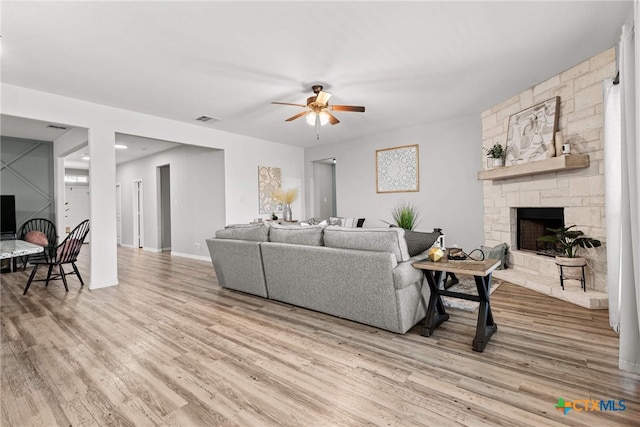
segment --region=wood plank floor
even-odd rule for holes
[[[420,336],[418,326],[403,336],[326,315],[219,288],[210,263],[120,247],[118,253],[120,286],[90,291],[71,276],[68,294],[58,280],[45,289],[43,283],[34,283],[26,297],[21,294],[29,272],[5,273],[1,277],[1,426],[283,426],[348,426],[371,425],[400,426],[560,426],[639,426],[640,414],[640,376],[617,370],[618,337],[608,328],[607,311],[591,311],[506,283],[491,296],[497,330],[483,354],[470,350],[476,323],[475,313],[449,308],[450,318],[430,338]],[[625,400],[625,411],[570,411],[565,415],[555,407],[558,400]],[[80,270],[88,276],[87,247]]]

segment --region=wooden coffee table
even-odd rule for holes
[[[429,260],[421,261],[413,264],[414,267],[423,270],[429,286],[431,293],[427,307],[427,313],[421,334],[428,337],[432,335],[436,328],[445,321],[449,319],[449,315],[445,310],[441,297],[446,296],[480,302],[475,338],[473,342],[472,349],[479,352],[483,352],[491,336],[496,332],[497,328],[492,315],[489,298],[489,293],[491,282],[492,272],[500,265],[501,260],[489,259],[482,261],[452,261],[443,259],[437,262],[433,262]],[[447,273],[473,275],[479,295],[472,295],[449,291],[440,285]]]

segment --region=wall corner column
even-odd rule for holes
[[[89,132],[89,144],[90,166],[89,172],[91,192],[90,204],[91,228],[91,276],[89,288],[90,290],[118,285],[117,264],[116,197],[115,131],[111,128],[103,127],[90,127]]]

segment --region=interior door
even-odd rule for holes
[[[143,201],[143,184],[142,180],[137,180],[133,182],[133,231],[134,231],[133,242],[134,247],[141,248],[145,247],[144,246]]]
[[[122,244],[122,223],[121,212],[122,208],[121,191],[121,185],[117,183],[116,188],[116,213],[117,235],[117,244],[120,245]]]

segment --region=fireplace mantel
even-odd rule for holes
[[[583,154],[575,154],[573,155],[567,155],[521,164],[511,166],[499,167],[489,170],[478,171],[478,180],[497,180],[513,178],[523,176],[583,168],[589,167],[589,155]]]

